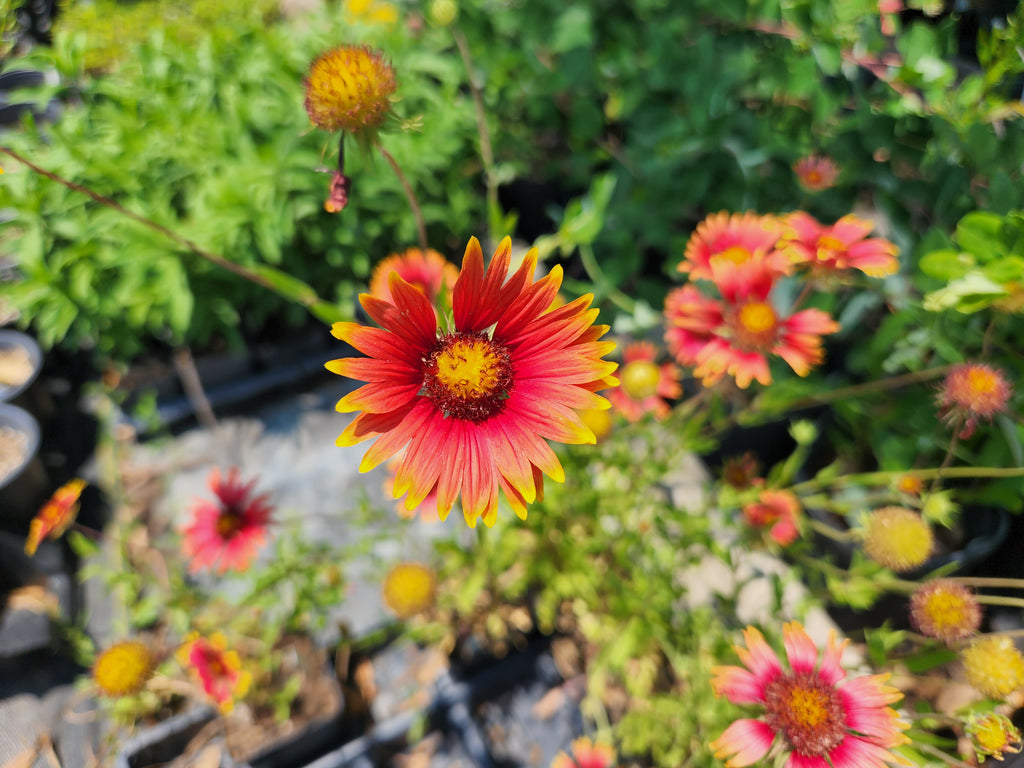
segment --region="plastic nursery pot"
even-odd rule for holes
[[[200,732],[217,718],[217,712],[210,707],[200,707],[180,713],[144,730],[123,745],[113,764],[114,768],[139,768],[167,763],[184,754],[193,740]],[[225,749],[220,752],[226,758],[221,760],[218,768],[235,768]]]
[[[45,500],[47,491],[47,477],[38,455],[40,440],[40,431],[38,423],[30,413],[18,407],[5,403],[0,403],[0,527],[21,535],[27,535],[30,522]]]
[[[39,381],[39,376],[43,362],[43,357],[40,347],[32,337],[14,330],[0,329],[0,402],[6,402],[23,408],[29,411],[38,419],[45,415],[49,405]]]

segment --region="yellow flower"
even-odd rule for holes
[[[436,584],[434,573],[430,568],[418,563],[402,563],[393,567],[386,575],[383,586],[383,598],[386,605],[401,619],[406,619],[431,607],[435,596]]]
[[[138,692],[143,687],[153,671],[154,661],[148,647],[140,641],[130,640],[116,643],[101,653],[95,661],[92,672],[92,676],[97,686],[103,694],[112,697],[122,697]]]
[[[378,2],[374,0],[346,0],[344,7],[346,14],[354,21],[367,23],[389,25],[398,20],[398,12],[395,6],[388,2]]]
[[[366,46],[342,45],[322,54],[314,60],[305,81],[305,107],[313,125],[328,131],[345,131],[356,133],[362,130],[374,130],[380,126],[391,110],[390,96],[396,89],[395,73],[391,65],[381,53]]]
[[[973,594],[967,587],[948,579],[937,579],[921,585],[912,594],[910,600],[911,620],[922,634],[942,640],[949,644],[974,635],[980,626],[981,618],[981,607]]]
[[[976,640],[962,652],[961,657],[969,683],[981,693],[991,698],[1001,699],[1024,685],[1024,658],[1011,639],[1003,635],[989,635]]]
[[[923,564],[930,554],[933,546],[933,534],[927,523],[913,510],[891,506],[875,510],[868,518],[864,528],[864,548],[867,555],[876,562],[897,572],[907,571]]]

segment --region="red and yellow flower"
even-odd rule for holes
[[[390,255],[377,264],[371,276],[369,294],[375,298],[388,302],[393,303],[389,285],[389,277],[392,272],[397,273],[401,278],[421,291],[436,308],[439,304],[439,299],[444,299],[446,303],[450,303],[450,296],[458,276],[458,269],[435,250],[431,249],[424,251],[418,248],[409,248],[402,253]]]
[[[193,509],[191,522],[183,531],[183,552],[190,560],[189,569],[194,572],[214,566],[220,574],[230,570],[245,571],[264,543],[272,512],[267,495],[251,496],[256,481],[241,483],[236,467],[230,470],[226,479],[222,479],[219,468],[213,468],[207,483],[217,497],[216,501],[200,500]]]
[[[816,309],[805,309],[786,317],[780,315],[769,299],[776,275],[774,269],[762,258],[741,264],[721,261],[712,264],[712,276],[722,296],[721,302],[685,292],[690,286],[671,293],[666,302],[666,340],[670,350],[678,351],[676,358],[682,365],[695,364],[693,374],[707,386],[713,386],[726,375],[734,376],[738,388],[747,388],[754,379],[765,386],[772,382],[767,355],[780,356],[799,376],[805,376],[824,358],[821,336],[837,331],[840,327],[826,312]]]
[[[391,110],[390,98],[397,86],[393,68],[381,53],[363,45],[342,45],[323,53],[314,60],[305,79],[305,108],[313,125],[326,131],[372,132],[379,128]]]
[[[891,242],[883,238],[868,238],[874,227],[871,222],[851,214],[843,217],[831,226],[822,225],[813,217],[801,210],[782,217],[783,230],[779,247],[795,264],[807,266],[814,272],[832,274],[850,269],[857,269],[871,277],[878,278],[893,274],[898,270],[898,248]]]
[[[793,166],[793,170],[801,186],[813,193],[834,187],[839,174],[839,168],[835,162],[827,156],[811,155],[799,159]]]
[[[787,546],[796,540],[799,534],[799,520],[802,513],[802,507],[797,497],[789,490],[765,489],[760,492],[757,502],[747,504],[743,508],[743,513],[747,523],[756,528],[767,528],[769,535],[778,545]]]
[[[233,709],[235,700],[243,698],[248,691],[252,681],[252,674],[243,668],[238,654],[233,650],[228,650],[226,639],[222,633],[216,632],[206,639],[197,633],[192,633],[178,650],[176,656],[180,664],[187,669],[200,684],[208,697],[225,713],[229,712]]]
[[[964,363],[953,366],[945,378],[940,388],[937,400],[941,415],[949,424],[959,427],[959,438],[966,439],[972,435],[980,419],[990,420],[996,415],[1006,411],[1013,389],[1001,370],[979,363]]]
[[[639,421],[647,412],[659,419],[666,417],[670,411],[668,400],[679,398],[683,391],[679,380],[680,370],[672,363],[656,364],[657,350],[653,344],[644,341],[628,344],[623,351],[623,365],[619,374],[620,386],[609,391],[607,396],[613,408],[631,422]]]
[[[40,543],[46,538],[57,539],[64,533],[73,522],[79,509],[80,496],[87,483],[83,480],[76,478],[59,488],[38,512],[31,522],[29,532],[23,549],[27,555],[33,556],[37,550]]]
[[[609,744],[598,741],[594,741],[587,737],[580,737],[572,742],[572,758],[564,752],[559,752],[551,763],[550,768],[613,768],[616,758],[616,753],[613,747]]]
[[[328,370],[368,383],[338,401],[338,412],[361,412],[336,441],[342,447],[376,438],[359,467],[366,472],[404,450],[392,491],[396,499],[406,493],[406,507],[413,510],[433,491],[437,491],[439,516],[444,519],[460,495],[465,519],[472,528],[480,517],[489,527],[496,520],[499,490],[519,516],[525,519],[527,506],[542,495],[544,474],[561,483],[565,472],[546,440],[568,443],[595,443],[595,436],[577,414],[583,409],[611,407],[596,391],[618,383],[612,376],[617,364],[602,359],[615,345],[599,341],[609,328],[593,325],[598,313],[589,294],[554,310],[549,309],[561,284],[561,269],[556,266],[548,276],[533,280],[538,252],[531,250],[510,277],[511,239],[503,239],[486,271],[478,240],[471,238],[452,297],[453,328],[443,330],[427,297],[395,273],[390,276],[391,303],[364,294],[359,298],[365,310],[380,328],[337,322],[331,332],[367,356],[329,361]]]
[[[775,249],[782,230],[776,217],[759,215],[752,212],[730,214],[723,211],[709,216],[696,227],[687,244],[683,260],[677,267],[680,272],[689,274],[691,280],[701,279],[712,280],[712,264],[723,261],[735,264],[744,264],[755,259],[763,259],[776,274],[788,274],[791,270],[788,257]]]
[[[782,627],[788,670],[757,630],[749,626],[744,633],[745,647],[734,648],[745,666],[721,666],[713,668],[712,690],[736,704],[761,706],[762,717],[735,720],[711,746],[717,758],[729,757],[726,768],[742,768],[761,761],[775,745],[779,753],[789,753],[785,768],[884,768],[886,764],[911,765],[890,750],[909,740],[902,732],[907,726],[889,705],[902,699],[901,692],[884,684],[889,675],[874,675],[847,679],[840,659],[847,640],[837,644],[835,634],[831,632],[819,664],[817,647],[800,624],[792,621]]]

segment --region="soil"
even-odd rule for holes
[[[25,383],[32,374],[33,370],[32,360],[27,350],[21,347],[10,347],[8,348],[0,348],[0,392],[5,387],[16,388]]]
[[[0,483],[4,482],[22,463],[26,456],[28,448],[28,436],[24,433],[7,426],[0,426]]]

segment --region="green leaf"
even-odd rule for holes
[[[282,271],[270,266],[261,264],[250,267],[253,272],[271,284],[274,290],[286,299],[305,306],[311,306],[320,301],[314,289],[304,282]]]
[[[1004,255],[1004,247],[1001,239],[1001,235],[1004,221],[1002,217],[996,214],[982,211],[977,211],[968,214],[960,220],[954,233],[954,239],[962,248],[972,254],[984,263],[988,261],[995,255]]]
[[[919,268],[925,274],[940,280],[949,281],[963,276],[976,265],[976,261],[970,254],[954,250],[938,250],[926,254],[920,259]]]
[[[571,5],[555,20],[553,33],[550,45],[553,52],[558,53],[563,53],[576,48],[586,48],[592,44],[593,37],[591,15],[590,11],[585,5]]]
[[[923,300],[924,310],[938,312],[953,308],[966,313],[978,311],[990,305],[997,299],[1007,294],[1006,289],[989,279],[980,271],[974,271],[949,283],[947,287],[927,294]]]

